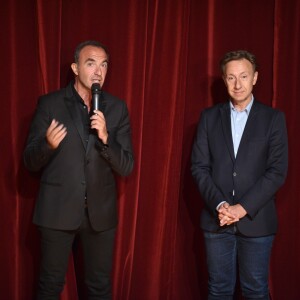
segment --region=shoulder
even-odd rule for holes
[[[127,105],[125,101],[124,100],[105,91],[102,91],[102,94],[103,100],[105,104],[104,104],[106,107],[107,108],[111,107],[109,108],[116,110],[114,109],[123,110],[127,110]]]
[[[67,95],[67,88],[63,88],[55,91],[52,91],[46,94],[40,96],[39,99],[39,103],[40,105],[48,103],[52,103],[55,102],[60,101],[66,97]]]
[[[225,111],[225,112],[230,110],[229,109],[230,107],[228,102],[223,102],[225,103],[219,103],[209,107],[205,108],[201,113],[203,115],[210,116],[219,115],[219,113]]]
[[[252,107],[254,112],[258,112],[262,113],[266,116],[273,116],[271,117],[278,116],[284,116],[284,112],[276,108],[274,108],[259,101],[255,100],[253,103],[253,107]]]
[[[102,91],[103,98],[104,100],[112,102],[121,104],[124,103],[124,100],[120,99],[120,98],[109,93],[105,91]]]

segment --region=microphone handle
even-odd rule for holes
[[[95,93],[94,95],[93,93],[93,109],[96,110],[100,110],[100,95],[99,93]]]

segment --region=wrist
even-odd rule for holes
[[[107,145],[108,143],[108,136],[109,138],[108,133],[107,133],[102,137],[101,138],[99,137],[101,140],[103,144]]]

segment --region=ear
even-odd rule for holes
[[[258,77],[258,73],[257,70],[254,74],[253,81],[253,85],[255,85],[257,81]]]
[[[73,72],[77,77],[78,75],[78,65],[76,63],[72,63],[71,66],[71,68]]]
[[[223,74],[222,78],[224,82],[226,87],[227,87],[227,85],[226,76],[224,75]]]

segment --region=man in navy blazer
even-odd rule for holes
[[[192,165],[191,170],[205,204],[201,216],[201,226],[204,232],[209,278],[208,288],[209,292],[208,299],[233,299],[237,274],[239,274],[240,284],[243,295],[246,299],[269,299],[268,273],[272,244],[277,228],[277,219],[275,205],[275,193],[284,182],[286,176],[288,163],[288,151],[287,136],[284,113],[256,101],[252,93],[253,87],[256,83],[258,76],[256,60],[254,55],[246,51],[239,50],[227,53],[220,62],[225,84],[231,101],[203,110],[198,126],[192,152]]]
[[[33,220],[38,225],[41,235],[42,257],[37,299],[58,299],[64,285],[69,257],[75,237],[79,235],[82,245],[84,258],[85,280],[88,290],[89,299],[111,299],[111,284],[110,279],[112,264],[115,230],[117,223],[116,200],[117,196],[115,174],[126,176],[132,171],[134,161],[132,149],[131,134],[128,111],[125,102],[103,91],[100,100],[101,105],[99,110],[93,110],[92,103],[91,87],[94,82],[102,87],[106,77],[109,57],[105,46],[96,41],[87,41],[78,45],[75,51],[75,61],[71,66],[76,78],[67,87],[40,97],[38,105],[32,122],[28,139],[24,154],[25,164],[30,171],[41,171],[41,177],[40,188],[36,203]]]

